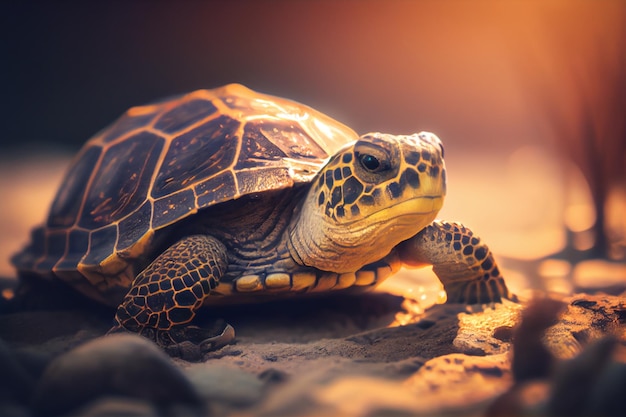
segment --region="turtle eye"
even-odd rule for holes
[[[358,154],[358,159],[363,168],[370,172],[377,172],[389,169],[389,164],[382,161],[374,155],[368,154]]]
[[[375,156],[367,154],[365,154],[360,156],[360,159],[361,165],[365,168],[370,171],[376,171],[380,166],[380,161]]]

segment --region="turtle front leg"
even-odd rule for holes
[[[190,343],[202,351],[213,350],[226,344],[234,339],[234,331],[229,324],[220,325],[218,329],[204,329],[189,324],[202,304],[204,300],[217,285],[227,268],[227,254],[225,246],[215,238],[205,235],[195,235],[186,237],[174,244],[160,255],[136,277],[129,291],[117,310],[115,318],[116,325],[108,332],[128,331],[135,332],[153,340],[173,356],[186,356],[184,351],[189,349]]]
[[[400,244],[397,248],[401,261],[408,266],[417,266],[432,265],[435,273],[442,283],[447,294],[447,303],[479,304],[495,302],[500,302],[503,297],[517,302],[517,297],[509,291],[490,250],[471,230],[458,223],[435,221],[412,238]]]

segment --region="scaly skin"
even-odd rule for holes
[[[479,304],[499,302],[504,298],[516,300],[515,296],[508,289],[492,254],[488,247],[471,230],[459,223],[454,223],[435,221],[421,231],[414,237],[398,245],[397,250],[401,261],[408,266],[415,267],[427,265],[432,265],[435,273],[443,284],[447,294],[447,302],[452,303]]]
[[[218,284],[227,267],[227,256],[225,246],[215,238],[205,235],[193,235],[180,240],[165,251],[136,277],[130,290],[118,308],[115,318],[116,325],[109,332],[124,330],[140,333],[163,346],[175,345],[187,340],[199,343],[216,335],[210,331],[205,331],[193,326],[185,326],[192,320],[203,301]]]

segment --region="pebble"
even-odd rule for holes
[[[506,300],[501,304],[497,304],[492,307],[473,312],[470,314],[464,312],[457,315],[459,329],[453,343],[458,352],[470,355],[487,355],[504,353],[508,351],[510,347],[509,341],[505,341],[501,333],[503,328],[513,328],[518,324],[522,307],[520,304],[514,303]]]
[[[77,347],[54,359],[46,370],[36,386],[33,401],[33,407],[36,415],[57,415],[66,414],[104,397],[119,396],[148,402],[165,408],[181,403],[200,407],[201,401],[193,386],[183,373],[160,348],[145,338],[134,334],[116,334],[98,338]]]

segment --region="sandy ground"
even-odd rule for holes
[[[176,415],[175,405],[191,407],[197,415],[337,415],[356,416],[393,415],[483,415],[502,395],[519,396],[504,402],[507,407],[524,397],[518,408],[548,414],[550,374],[544,370],[539,385],[528,388],[535,397],[519,395],[521,377],[512,354],[512,333],[518,329],[525,304],[537,290],[548,290],[564,301],[565,315],[539,327],[525,341],[539,340],[548,326],[550,361],[568,360],[577,356],[587,345],[610,333],[616,336],[621,350],[625,343],[623,290],[626,283],[625,264],[592,261],[573,267],[564,261],[541,261],[544,257],[561,249],[564,243],[562,212],[570,196],[563,189],[563,171],[547,153],[534,148],[521,148],[504,155],[448,151],[449,192],[440,218],[461,221],[473,228],[491,247],[503,268],[509,287],[525,301],[520,304],[510,302],[470,313],[458,306],[439,305],[446,297],[431,270],[405,270],[379,287],[375,293],[355,298],[318,299],[206,311],[206,317],[223,317],[237,329],[237,342],[207,355],[198,363],[163,357],[133,338],[112,345],[100,338],[108,328],[112,311],[94,308],[78,309],[71,304],[57,310],[0,314],[0,337],[7,345],[0,348],[0,365],[29,370],[32,384],[22,392],[10,384],[7,392],[16,392],[15,397],[0,396],[0,412],[24,416],[34,409],[63,415],[72,412],[81,415],[150,415],[157,411]],[[7,258],[24,244],[31,226],[42,221],[69,158],[63,155],[5,157],[0,160],[0,187],[5,198],[0,211],[0,274],[6,287],[15,276]],[[166,380],[180,378],[194,395],[189,401],[177,395],[166,406],[149,395],[160,388],[137,394],[136,386],[162,387]],[[85,380],[100,382],[91,392],[86,382],[80,390],[80,369],[87,369],[95,363],[110,363],[107,369],[96,368]],[[111,368],[132,382],[123,390],[107,389]],[[616,296],[575,295],[587,287],[596,291],[598,286],[610,287]],[[133,365],[146,360],[150,369],[162,369],[164,374],[147,378],[145,368],[133,375]],[[60,387],[70,379],[72,384],[65,394],[52,395],[53,387]],[[526,360],[526,364],[542,364],[540,347],[537,356]],[[607,363],[623,363],[617,353]],[[72,364],[84,364],[85,357],[89,359],[87,368]],[[530,171],[528,158],[537,162]],[[21,395],[35,400],[20,400]]]

